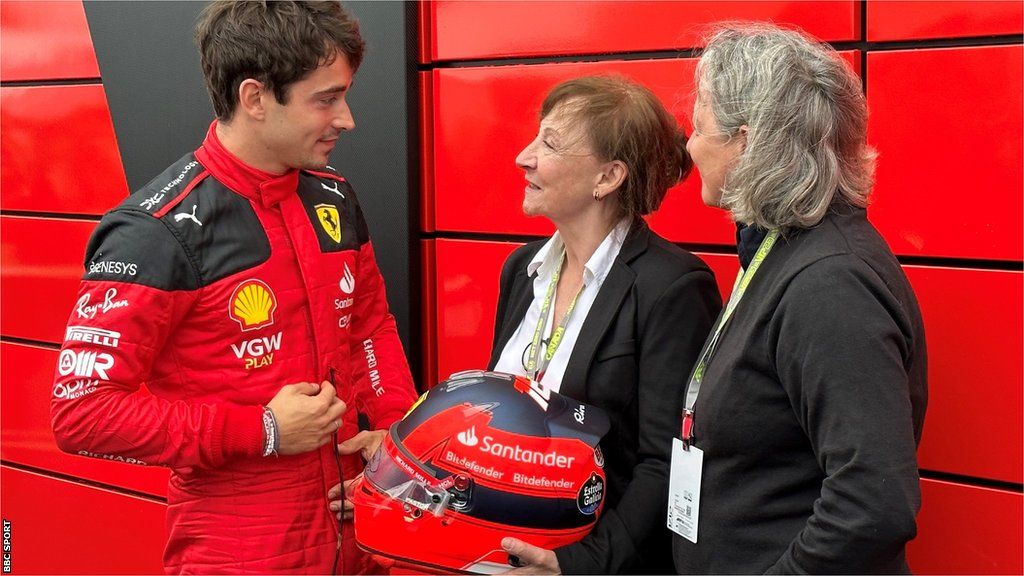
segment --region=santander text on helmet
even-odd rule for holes
[[[493,455],[524,463],[565,468],[571,467],[575,457],[561,455],[554,451],[544,452],[522,448],[519,444],[513,446],[500,443],[490,436],[484,436],[480,445],[480,449]]]

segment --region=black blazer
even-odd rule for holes
[[[671,441],[679,430],[687,378],[722,305],[713,274],[702,260],[659,237],[641,221],[633,225],[584,322],[563,376],[559,392],[606,410],[611,420],[611,430],[601,443],[605,457],[608,488],[603,515],[593,531],[583,541],[555,550],[563,573],[673,573],[670,532],[665,527]],[[489,367],[493,369],[509,339],[523,320],[533,298],[533,276],[528,276],[525,268],[546,240],[539,240],[517,249],[506,261],[501,274],[495,333]]]

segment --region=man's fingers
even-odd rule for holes
[[[326,413],[327,417],[332,420],[338,419],[347,411],[347,406],[344,401],[341,401],[340,399],[328,406]]]
[[[317,396],[323,399],[325,402],[333,400],[336,396],[336,392],[333,385],[329,381],[325,381],[321,383],[319,392]]]
[[[287,385],[283,388],[287,388],[297,393],[310,396],[316,396],[320,391],[320,386],[314,383],[306,382]]]
[[[357,453],[365,447],[367,443],[368,435],[366,431],[362,431],[338,445],[338,451],[340,455],[347,455]]]
[[[346,498],[350,498],[353,494],[357,483],[362,478],[360,476],[344,482],[344,486]]]
[[[331,487],[329,491],[327,496],[329,500],[335,500],[341,498],[341,482]],[[348,489],[347,485],[348,482],[346,482],[346,493]]]

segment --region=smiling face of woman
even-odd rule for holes
[[[745,136],[742,131],[731,137],[723,133],[715,120],[711,107],[703,95],[698,99],[694,109],[693,119],[693,130],[686,147],[700,175],[702,186],[701,193],[703,202],[709,206],[719,206],[727,173],[734,166],[743,150]]]
[[[537,136],[517,156],[516,163],[525,173],[527,184],[523,201],[523,212],[529,216],[544,216],[556,223],[563,222],[583,212],[594,200],[594,191],[601,178],[601,169],[604,163],[596,157],[582,127],[565,113],[564,106],[558,106],[541,121]]]

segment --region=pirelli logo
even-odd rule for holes
[[[79,341],[117,349],[121,335],[119,332],[83,326],[68,326],[66,332],[65,341]]]

